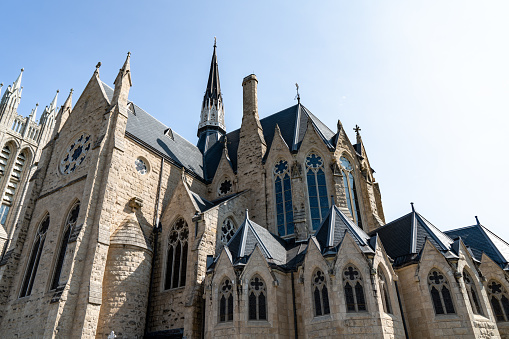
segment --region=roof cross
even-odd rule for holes
[[[356,124],[355,128],[353,129],[358,135],[360,130],[361,132],[361,128]]]
[[[297,99],[299,104],[300,104],[300,100],[299,87],[298,83],[295,83],[296,89],[297,94],[295,98]]]

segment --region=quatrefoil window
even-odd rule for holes
[[[91,149],[91,136],[83,133],[71,143],[67,149],[67,151],[60,163],[60,170],[62,174],[69,174],[75,171],[76,168],[85,160],[87,152]]]

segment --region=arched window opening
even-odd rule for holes
[[[233,321],[233,287],[231,282],[229,279],[225,279],[221,284],[219,290],[219,297],[218,295],[219,303],[219,322],[226,322]]]
[[[188,247],[188,241],[189,229],[187,223],[183,218],[179,218],[173,225],[170,231],[168,239],[168,243],[167,260],[165,281],[164,288],[169,289],[181,287],[185,286],[186,280],[187,257]]]
[[[348,265],[343,272],[343,278],[345,298],[346,300],[347,312],[358,312],[367,311],[367,307],[364,294],[363,288],[363,284],[361,275],[358,269],[352,265]]]
[[[21,298],[30,295],[32,290],[33,285],[36,275],[39,263],[42,250],[44,246],[45,239],[47,230],[49,226],[50,220],[49,213],[44,218],[39,225],[30,256],[19,297]]]
[[[67,246],[71,235],[76,226],[77,221],[80,209],[80,203],[78,200],[72,207],[66,219],[66,222],[64,226],[64,233],[62,237],[58,256],[54,271],[51,287],[52,290],[58,288],[59,284],[61,273],[65,257]]]
[[[267,298],[266,285],[263,279],[258,276],[256,276],[251,279],[248,287],[248,291],[249,295],[248,298],[249,320],[267,320],[267,306],[266,302]]]
[[[360,210],[359,203],[357,196],[355,182],[353,172],[353,167],[348,159],[344,157],[341,157],[340,160],[344,186],[346,195],[347,204],[350,212],[355,222],[358,226],[362,228],[362,223]]]
[[[392,314],[392,308],[390,300],[390,296],[388,291],[388,287],[387,280],[383,271],[379,266],[378,271],[379,285],[381,296],[383,307],[384,312],[387,313]]]
[[[329,206],[324,167],[324,163],[323,158],[313,153],[306,157],[306,163],[305,161],[309,201],[311,215],[311,219],[313,230],[318,229],[322,221],[327,215]]]
[[[428,278],[428,284],[435,312],[436,315],[443,314],[451,314],[455,313],[455,311],[450,290],[449,283],[445,277],[440,271],[434,269],[429,272]]]
[[[220,242],[223,246],[227,244],[231,239],[235,233],[236,229],[235,230],[235,225],[233,221],[230,217],[227,217],[223,222],[221,227],[221,231]]]
[[[314,305],[315,316],[320,316],[330,314],[330,310],[328,292],[326,279],[323,272],[321,270],[317,270],[313,276],[312,281],[312,289]]]
[[[463,278],[465,283],[465,287],[468,295],[472,310],[474,314],[483,315],[483,314],[479,298],[478,297],[477,289],[476,289],[474,281],[467,271],[465,269],[463,272]]]
[[[6,221],[10,208],[14,202],[14,199],[16,192],[21,180],[24,166],[25,166],[26,158],[25,152],[20,152],[16,158],[12,168],[11,174],[5,190],[0,208],[0,224],[4,225]],[[1,153],[0,158],[0,168],[2,171],[2,176],[6,170],[7,161],[10,155],[10,150],[8,146],[5,146]]]
[[[291,181],[288,162],[284,160],[280,160],[275,166],[273,171],[275,188],[276,206],[276,220],[278,232],[280,236],[284,236],[294,234],[293,208],[292,199]]]
[[[491,280],[488,284],[488,295],[495,317],[497,322],[502,322],[509,321],[509,296],[505,288],[501,284],[494,280]]]
[[[7,145],[6,144],[0,153],[0,175],[3,176],[5,175],[6,168],[11,154],[11,150],[9,146]]]

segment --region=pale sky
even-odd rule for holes
[[[509,113],[509,1],[259,1],[255,2],[223,1],[184,2],[112,1],[11,1],[1,4],[0,83],[11,84],[24,66],[23,82],[24,90],[19,112],[26,116],[38,101],[42,107],[49,104],[56,90],[60,89],[59,106],[63,103],[71,87],[75,89],[74,103],[90,78],[98,61],[102,62],[101,79],[111,85],[129,50],[132,54],[131,65],[133,84],[130,95],[131,100],[190,141],[195,143],[201,103],[206,85],[214,36],[218,39],[219,70],[228,131],[239,128],[242,114],[242,78],[254,72],[259,80],[259,110],[262,118],[295,104],[295,82],[299,83],[302,103],[334,131],[338,118],[354,141],[353,128],[357,123],[381,189],[386,221],[392,221],[410,211],[410,202],[414,202],[417,211],[442,230],[472,225],[476,214],[484,225],[509,241],[509,223],[505,215],[509,185],[506,179]]]

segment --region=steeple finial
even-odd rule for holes
[[[130,69],[130,59],[131,53],[128,51],[126,59],[116,78],[114,82],[115,87],[114,88],[113,96],[111,100],[111,105],[117,105],[123,110],[127,108],[128,98],[129,91],[132,86],[131,74]]]
[[[475,215],[476,222],[479,227],[481,225],[479,220],[477,215],[476,217]]]
[[[214,37],[214,46],[212,47],[216,48],[217,47],[216,42],[216,37]]]
[[[72,106],[72,99],[73,89],[71,89],[69,94],[67,98],[62,107],[64,111],[65,110],[68,109],[70,110]]]
[[[24,68],[22,68],[20,73],[18,77],[14,83],[13,82],[13,87],[12,89],[13,91],[21,89],[21,83],[22,75],[24,71]]]
[[[295,98],[298,100],[298,104],[300,104],[300,100],[299,87],[298,83],[295,83],[296,89],[296,91],[297,93]]]
[[[29,114],[29,119],[35,122],[36,118],[36,114],[39,104],[40,103],[36,103],[36,105],[34,109],[32,109],[30,115]]]
[[[246,207],[245,212],[245,220],[248,220],[249,218],[248,210]]]
[[[50,104],[49,108],[49,112],[52,112],[56,110],[57,104],[57,99],[59,92],[59,90],[57,90],[55,96]]]
[[[412,212],[415,212],[414,203],[413,202],[409,203],[411,204]]]
[[[357,143],[361,143],[362,140],[359,132],[361,131],[361,128],[356,124],[355,128],[353,129],[356,133],[356,135]]]

